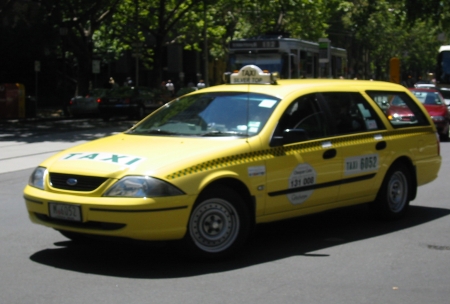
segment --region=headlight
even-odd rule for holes
[[[158,197],[181,195],[184,194],[181,190],[170,184],[161,180],[150,177],[144,176],[128,176],[123,178],[114,184],[111,188],[107,190],[103,196],[108,197]]]
[[[42,167],[37,167],[29,178],[28,185],[44,190],[44,186],[45,178],[48,172],[46,168]]]
[[[400,121],[402,118],[399,114],[395,113],[391,115],[389,115],[388,119],[391,120],[396,121]]]

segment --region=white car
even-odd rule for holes
[[[436,88],[435,84],[429,83],[419,83],[414,85],[416,89],[417,88],[430,89],[434,89]]]
[[[448,88],[439,88],[440,93],[441,93],[444,98],[445,103],[450,109],[450,89]]]

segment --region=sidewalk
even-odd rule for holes
[[[136,122],[131,120],[115,119],[105,122],[100,117],[86,118],[76,118],[64,116],[64,110],[56,108],[43,108],[38,111],[36,117],[20,118],[0,118],[0,144],[8,141],[33,142],[41,140],[51,141],[68,136],[66,133],[71,133],[80,131],[89,133],[92,130],[98,130],[99,133],[110,132],[123,132],[133,126]],[[93,137],[83,135],[82,138],[87,139],[93,139]]]

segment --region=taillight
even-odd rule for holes
[[[98,98],[97,101],[97,103],[100,103],[102,101],[101,98]]]

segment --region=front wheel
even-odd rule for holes
[[[235,252],[245,243],[250,231],[250,221],[249,212],[241,196],[231,189],[225,186],[217,186],[208,190],[200,196],[191,214],[188,225],[187,233],[184,240],[188,247],[190,253],[197,257],[214,258],[222,258],[230,255]]]
[[[402,164],[398,164],[390,168],[386,175],[379,191],[376,200],[371,204],[372,208],[380,218],[389,220],[392,219],[396,219],[404,216],[408,208],[410,201],[410,196],[412,184],[410,171],[406,165]]]

